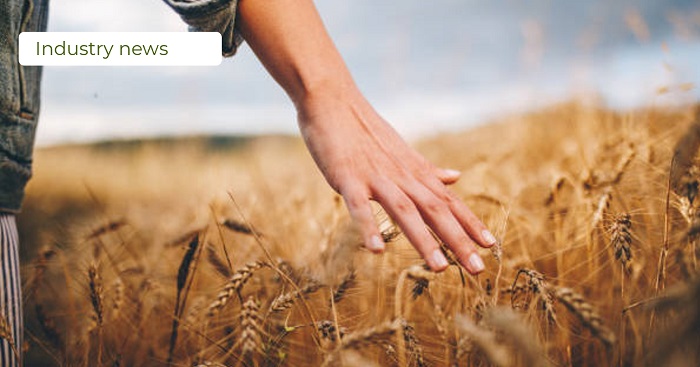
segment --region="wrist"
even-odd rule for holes
[[[353,114],[356,118],[360,115],[364,115],[372,108],[354,83],[343,83],[336,80],[328,80],[327,82],[315,84],[312,88],[307,89],[294,102],[298,117],[298,122],[301,128],[314,124],[321,124],[326,125],[331,123],[336,120],[333,116],[342,116],[348,113]]]
[[[297,89],[294,93],[290,93],[290,97],[296,108],[299,113],[313,109],[331,103],[358,101],[364,98],[350,77],[344,77],[330,76],[325,78],[312,78],[304,80],[300,83],[301,87]]]

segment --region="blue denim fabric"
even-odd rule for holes
[[[25,186],[32,174],[32,154],[40,104],[40,87],[42,68],[34,66],[21,66],[18,61],[18,36],[23,31],[40,32],[46,31],[49,0],[0,0],[0,212],[18,213],[21,207]],[[190,31],[215,31],[222,33],[222,52],[224,56],[232,56],[243,40],[235,28],[237,0],[163,0],[175,10],[190,27]]]
[[[219,32],[222,36],[222,54],[227,57],[235,54],[237,47],[244,41],[235,27],[236,15],[238,0],[163,0],[174,9],[189,26],[189,31],[210,32]]]
[[[20,208],[24,193],[24,187],[31,176],[33,146],[39,111],[39,103],[41,67],[22,67],[18,61],[18,34],[24,31],[44,31],[46,27],[48,4],[48,0],[0,0],[0,211],[17,212]]]

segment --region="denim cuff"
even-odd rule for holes
[[[27,182],[31,176],[30,172],[0,154],[0,213],[19,213],[24,196],[24,189]]]
[[[219,32],[222,36],[222,54],[227,57],[232,56],[236,53],[237,47],[243,42],[243,38],[235,27],[236,13],[238,0],[163,0],[178,13],[185,23],[189,24],[189,30],[195,32]]]

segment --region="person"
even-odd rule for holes
[[[190,31],[214,31],[222,33],[222,55],[231,57],[244,39],[271,75],[286,92],[297,110],[299,128],[310,153],[330,186],[343,197],[349,213],[360,229],[364,244],[371,252],[381,253],[385,247],[372,212],[370,200],[378,202],[395,221],[432,270],[441,272],[449,265],[431,231],[455,254],[458,262],[474,275],[484,270],[484,264],[477,252],[475,244],[485,247],[493,246],[497,241],[479,219],[445,186],[457,181],[460,172],[437,168],[407,144],[374,109],[361,93],[326,30],[312,0],[164,0],[190,27]],[[14,215],[20,211],[25,185],[31,175],[33,142],[39,114],[41,67],[22,66],[18,63],[17,44],[20,31],[46,31],[48,0],[0,0],[0,224],[2,259],[0,308],[13,337],[3,339],[2,366],[19,365],[19,356],[12,349],[22,345],[22,314],[17,251],[18,241]]]

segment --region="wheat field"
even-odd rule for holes
[[[39,150],[24,212],[20,218],[27,341],[23,347],[28,366],[598,366],[697,366],[700,362],[700,283],[698,279],[698,166],[695,158],[700,142],[700,114],[693,108],[651,108],[622,113],[572,102],[525,115],[517,115],[461,133],[443,135],[417,142],[418,149],[438,165],[463,171],[462,179],[452,188],[497,235],[501,246],[481,251],[488,269],[474,278],[454,264],[438,275],[425,270],[421,259],[378,205],[376,215],[388,245],[385,254],[374,255],[363,249],[339,197],[327,187],[299,139],[286,137],[238,139],[208,138],[58,147]]]

